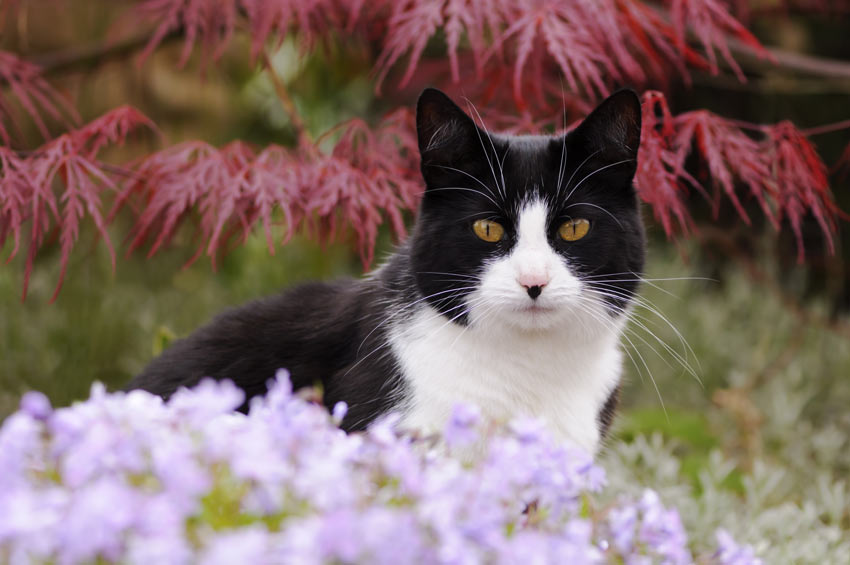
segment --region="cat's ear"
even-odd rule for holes
[[[586,149],[588,156],[593,155],[606,162],[631,161],[624,164],[624,168],[631,166],[633,171],[636,167],[641,131],[641,106],[639,97],[633,90],[625,89],[612,94],[591,112],[572,134],[576,143]]]
[[[439,90],[429,87],[423,91],[418,100],[416,117],[418,142],[422,163],[422,169],[427,181],[429,174],[435,173],[431,169],[441,166],[449,166],[459,168],[467,159],[474,158],[476,150],[481,151],[481,133],[472,119],[447,96]]]

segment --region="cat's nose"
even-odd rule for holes
[[[526,289],[526,291],[530,298],[537,299],[540,295],[544,287],[549,283],[549,279],[546,275],[539,274],[533,275],[525,275],[518,277],[517,282]]]
[[[535,286],[526,287],[528,295],[533,299],[535,299],[541,294],[542,290],[542,286],[538,285],[533,285]]]

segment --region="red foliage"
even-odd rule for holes
[[[640,197],[651,206],[668,235],[673,231],[672,217],[676,218],[681,228],[686,231],[690,228],[690,217],[682,199],[687,186],[696,188],[711,202],[716,214],[719,209],[720,198],[724,195],[730,200],[741,218],[749,224],[750,219],[741,201],[741,188],[745,187],[777,230],[783,218],[787,219],[798,241],[798,261],[803,261],[802,221],[809,212],[820,225],[831,253],[834,246],[832,238],[838,216],[844,216],[831,197],[826,168],[810,141],[789,122],[763,126],[736,123],[703,110],[672,116],[661,92],[647,92],[644,96],[644,122],[638,168],[637,183]],[[685,171],[685,161],[694,150],[699,164],[704,164],[713,190],[708,190]],[[742,127],[762,136],[759,140],[745,133]]]
[[[0,248],[12,237],[11,259],[28,242],[24,295],[37,251],[55,236],[62,250],[59,289],[82,222],[88,217],[115,257],[106,227],[119,209],[130,208],[136,215],[128,250],[146,247],[150,256],[172,241],[182,223],[196,221],[198,247],[192,261],[206,253],[214,264],[218,252],[242,240],[261,223],[270,253],[274,253],[272,226],[282,223],[285,239],[301,229],[324,241],[351,233],[365,265],[370,264],[379,226],[386,217],[397,235],[404,235],[403,211],[414,211],[421,191],[412,113],[397,110],[373,129],[359,119],[346,122],[325,135],[339,138],[330,154],[301,134],[298,146],[256,148],[239,141],[217,148],[200,141],[181,143],[120,167],[109,166],[98,157],[106,146],[122,143],[134,128],[156,126],[135,110],[126,106],[51,140],[32,152],[17,152],[0,145]],[[150,53],[171,31],[183,33],[183,64],[198,46],[204,63],[219,58],[236,30],[243,27],[250,33],[254,58],[269,41],[294,32],[305,49],[338,33],[366,31],[381,49],[375,67],[378,86],[404,57],[408,62],[399,84],[406,85],[423,66],[445,74],[445,62],[423,61],[424,48],[441,32],[445,38],[450,76],[482,92],[481,101],[498,108],[512,98],[519,110],[510,126],[525,130],[553,117],[548,104],[529,104],[529,94],[541,101],[555,99],[583,112],[615,83],[641,84],[651,77],[666,77],[673,68],[685,76],[689,65],[717,71],[717,52],[743,78],[728,50],[726,37],[734,37],[760,50],[758,42],[731,16],[722,0],[670,0],[668,18],[659,6],[637,0],[373,0],[139,0],[136,10],[155,24],[144,54]],[[727,197],[745,223],[750,221],[745,200],[755,197],[766,217],[778,230],[786,218],[796,236],[802,260],[801,222],[809,212],[820,224],[831,250],[838,210],[831,197],[825,168],[808,138],[786,121],[769,127],[734,122],[700,109],[673,117],[661,92],[644,93],[643,128],[636,185],[667,234],[694,229],[685,197],[690,189],[700,192],[718,212],[720,200]],[[33,65],[0,50],[0,80],[47,139],[51,138],[44,118],[75,114]],[[8,122],[17,129],[11,97],[0,93],[0,139],[9,144]],[[686,43],[686,32],[693,32],[702,47],[704,57]],[[573,97],[557,89],[561,75]],[[512,79],[512,92],[501,84]],[[685,170],[686,161],[698,178]]]
[[[765,183],[771,174],[764,160],[758,143],[729,121],[705,110],[683,113],[675,118],[675,124],[677,131],[671,142],[675,151],[676,168],[684,171],[686,157],[695,147],[710,175],[712,185],[715,189],[711,198],[716,215],[719,210],[721,191],[729,198],[738,213],[745,222],[751,222],[736,192],[738,183],[744,183],[759,201],[764,212],[774,225],[778,228],[778,223],[765,198]]]
[[[727,3],[716,0],[673,0],[671,10],[677,42],[680,48],[686,44],[686,32],[690,29],[696,35],[708,57],[710,71],[716,75],[718,71],[715,49],[720,51],[724,58],[742,82],[746,80],[743,73],[732,56],[725,39],[726,34],[737,38],[754,48],[764,56],[768,55],[757,39],[730,14]]]
[[[445,32],[452,77],[458,82],[458,38],[465,34],[480,78],[487,63],[512,66],[514,98],[520,111],[526,108],[527,102],[525,89],[529,88],[539,97],[543,85],[556,76],[563,76],[570,90],[591,99],[604,94],[616,83],[646,84],[647,71],[662,79],[667,66],[672,65],[684,72],[686,64],[717,68],[713,49],[718,49],[734,65],[725,42],[728,34],[760,48],[756,39],[715,0],[677,0],[673,4],[675,23],[671,25],[653,8],[637,0],[601,0],[590,3],[573,0],[484,0],[410,0],[396,3],[388,24],[382,54],[378,61],[379,83],[403,54],[410,53],[407,69],[401,80],[402,87],[410,80],[428,41],[442,28]],[[688,47],[684,40],[685,27],[692,29],[700,39],[709,57],[708,63]]]
[[[304,227],[322,241],[334,238],[348,225],[354,230],[364,265],[370,264],[382,213],[387,215],[395,232],[402,237],[405,231],[401,210],[415,210],[421,188],[417,173],[417,157],[410,112],[401,111],[387,117],[374,131],[357,119],[345,125],[341,138],[330,155],[323,154],[312,144],[290,149],[274,145],[259,151],[242,142],[234,142],[220,149],[201,142],[184,143],[151,155],[136,166],[132,181],[125,185],[119,203],[134,195],[141,203],[141,213],[132,234],[131,250],[150,241],[149,256],[171,241],[179,224],[194,210],[201,212],[196,240],[200,243],[193,260],[205,253],[215,262],[215,255],[235,233],[245,239],[259,220],[263,227],[270,252],[274,251],[271,229],[275,208],[282,212],[287,237]]]
[[[726,43],[727,34],[761,49],[754,37],[736,20],[719,0],[676,0],[672,2],[672,24],[654,7],[638,0],[599,0],[591,3],[576,0],[378,0],[368,3],[361,0],[142,0],[138,9],[157,26],[145,52],[150,53],[171,30],[184,29],[184,63],[197,42],[205,59],[220,57],[243,13],[252,38],[252,52],[255,56],[272,35],[280,39],[296,28],[302,45],[307,48],[331,31],[350,30],[354,22],[368,20],[386,27],[380,55],[376,63],[378,88],[394,65],[406,54],[409,62],[399,84],[404,87],[415,73],[426,45],[440,30],[444,31],[452,79],[460,81],[458,55],[463,37],[473,55],[478,76],[483,77],[485,66],[512,66],[514,98],[520,111],[527,107],[526,87],[539,96],[543,85],[554,76],[563,75],[571,92],[581,92],[588,100],[606,94],[614,83],[646,84],[648,71],[660,79],[671,64],[683,72],[688,64],[717,70],[715,49],[737,70]],[[687,28],[697,35],[708,57],[708,61],[689,48],[684,39]]]
[[[79,120],[76,110],[66,102],[58,92],[53,89],[41,75],[41,70],[38,66],[22,60],[13,54],[5,51],[0,51],[0,83],[5,83],[10,91],[34,122],[45,139],[49,139],[51,136],[39,110],[45,111],[56,120],[63,120],[61,109],[77,121]],[[10,99],[0,89],[0,139],[7,145],[11,144],[11,137],[4,122],[11,122],[12,126],[20,132],[21,128],[15,117],[15,113]]]
[[[28,224],[30,229],[23,293],[25,297],[34,258],[49,234],[58,233],[61,250],[61,271],[54,298],[60,289],[73,245],[78,239],[80,224],[86,217],[93,222],[115,260],[107,225],[117,210],[131,200],[140,211],[131,237],[130,250],[150,242],[149,256],[171,241],[179,224],[199,211],[199,246],[193,260],[205,252],[215,262],[216,253],[237,233],[244,239],[259,220],[265,231],[270,252],[274,252],[271,230],[276,209],[281,211],[288,236],[303,227],[324,241],[336,237],[348,226],[353,229],[365,266],[371,262],[377,231],[385,213],[400,238],[405,232],[402,210],[414,211],[421,191],[411,113],[406,109],[391,114],[374,130],[358,119],[343,125],[339,141],[329,156],[311,145],[290,149],[273,145],[259,151],[239,141],[218,149],[202,142],[189,142],[167,148],[119,171],[96,158],[103,146],[123,142],[133,128],[154,125],[133,108],[116,109],[81,128],[58,137],[25,157],[0,146],[0,248],[11,234],[14,242],[9,260],[18,253],[23,228]],[[103,215],[108,202],[103,193],[117,193],[111,214]]]
[[[834,252],[832,233],[835,229],[835,219],[839,211],[831,196],[826,167],[818,155],[812,143],[790,122],[784,121],[764,128],[766,136],[763,154],[775,185],[773,193],[779,215],[785,214],[796,236],[798,251],[798,262],[802,263],[804,259],[804,251],[802,235],[802,219],[809,211],[819,223],[826,239],[830,253]]]
[[[671,148],[671,140],[674,136],[673,119],[663,94],[656,91],[647,91],[643,97],[643,109],[641,143],[638,156],[638,165],[635,182],[640,198],[652,207],[655,218],[660,222],[668,237],[675,232],[673,220],[677,221],[681,230],[687,233],[691,224],[690,214],[685,206],[684,199],[688,185],[702,190],[698,183],[685,171],[679,158]]]
[[[184,65],[198,42],[205,62],[218,59],[229,42],[243,13],[246,17],[252,41],[252,58],[256,57],[271,36],[276,36],[279,43],[292,30],[298,29],[302,45],[308,48],[332,29],[343,29],[347,16],[353,21],[358,16],[364,0],[352,0],[346,3],[334,0],[141,0],[134,9],[137,14],[155,24],[155,30],[143,54],[143,58],[147,57],[170,32],[184,30],[184,42],[180,65]]]
[[[81,220],[87,215],[95,225],[110,251],[114,262],[114,254],[103,214],[103,193],[116,191],[117,187],[111,175],[97,158],[97,154],[106,143],[121,143],[132,129],[143,125],[152,126],[151,122],[137,111],[127,106],[108,113],[80,129],[63,134],[24,157],[8,148],[0,146],[0,246],[4,245],[8,235],[12,235],[14,243],[9,259],[13,258],[19,250],[21,231],[26,223],[30,224],[29,247],[26,264],[23,292],[25,297],[34,259],[48,234],[57,230],[61,248],[61,272],[53,298],[57,295],[63,281],[71,250],[78,237]]]

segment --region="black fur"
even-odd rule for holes
[[[490,133],[477,127],[473,121],[442,92],[428,88],[420,98],[417,115],[422,174],[427,186],[412,247],[419,289],[427,296],[446,290],[445,272],[474,275],[487,257],[508,253],[515,242],[517,213],[531,192],[548,201],[555,213],[550,219],[550,243],[584,274],[594,276],[595,286],[621,296],[609,300],[611,308],[621,312],[638,286],[627,273],[641,274],[644,261],[644,241],[642,224],[632,181],[636,169],[640,130],[640,104],[634,92],[625,90],[612,95],[566,137],[510,136]],[[471,235],[472,223],[481,218],[497,220],[508,229],[507,238],[494,246]],[[593,236],[569,243],[557,237],[558,226],[570,217],[590,219]],[[439,294],[430,303],[453,318],[460,310],[468,290],[449,295]],[[457,322],[464,323],[466,317],[460,313]]]
[[[533,194],[548,201],[554,212],[550,219],[550,244],[601,290],[614,291],[608,301],[612,317],[620,315],[638,287],[633,280],[642,271],[644,255],[643,231],[633,183],[640,132],[640,104],[632,91],[617,92],[597,108],[576,130],[563,137],[496,135],[482,129],[444,94],[429,88],[421,95],[417,109],[417,127],[426,189],[413,235],[385,266],[369,279],[310,284],[224,312],[191,336],[174,344],[127,385],[168,397],[180,386],[191,386],[206,376],[231,380],[244,389],[248,398],[266,393],[266,383],[280,367],[288,369],[295,389],[321,383],[327,407],[343,399],[350,407],[342,426],[348,430],[360,429],[401,400],[406,393],[405,384],[386,341],[388,321],[423,298],[455,323],[465,324],[464,301],[469,292],[464,281],[441,274],[476,275],[490,256],[507,253],[516,241],[514,227],[521,204]],[[569,217],[590,219],[592,231],[584,239],[569,243],[557,237],[558,226]],[[495,219],[507,228],[504,240],[493,245],[473,235],[472,224],[480,218]],[[616,401],[616,391],[600,413],[599,424],[607,431]]]
[[[597,419],[600,426],[600,437],[606,437],[611,427],[618,404],[621,390],[621,385],[618,385],[610,395],[602,407],[598,415]]]

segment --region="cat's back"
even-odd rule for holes
[[[232,380],[245,391],[247,398],[265,393],[267,381],[281,368],[289,370],[295,388],[325,383],[328,378],[350,364],[356,352],[356,338],[373,330],[369,322],[375,315],[375,304],[380,294],[379,282],[370,280],[340,280],[332,282],[316,282],[304,284],[275,295],[224,311],[188,337],[175,342],[129,383],[127,389],[143,389],[167,398],[181,386],[192,386],[205,377]]]

